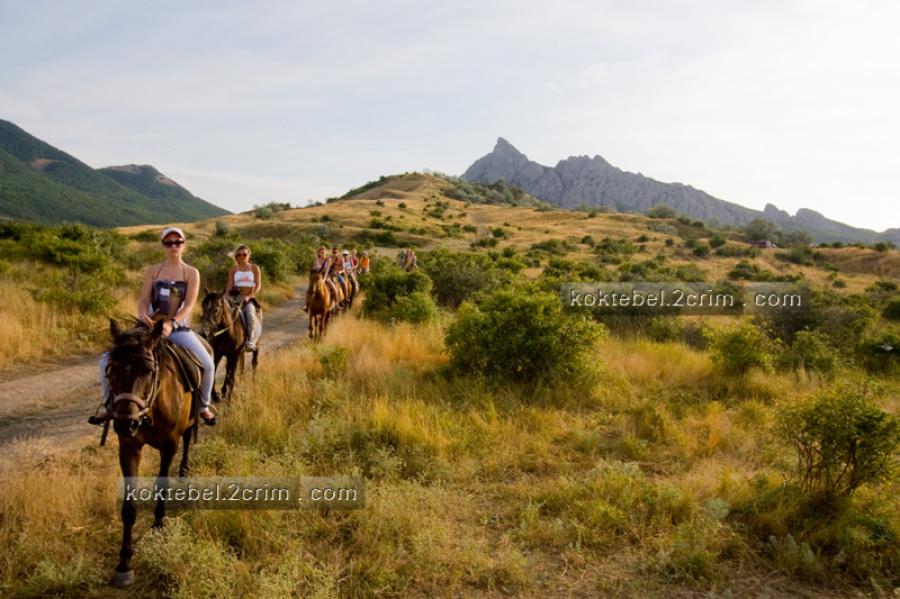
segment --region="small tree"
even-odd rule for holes
[[[849,497],[861,485],[882,480],[891,475],[896,465],[896,451],[900,443],[900,418],[890,415],[877,406],[863,386],[847,384],[836,388],[826,388],[804,401],[789,405],[779,412],[776,430],[780,437],[795,448],[798,456],[797,474],[801,488],[810,495],[830,503]]]
[[[744,322],[715,336],[712,345],[712,358],[717,367],[726,375],[743,377],[748,374],[752,369],[757,368],[768,370],[771,366],[771,349],[769,340],[758,328],[747,322]]]

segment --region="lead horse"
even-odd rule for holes
[[[167,342],[163,336],[163,321],[158,321],[152,330],[141,323],[124,332],[115,320],[110,319],[110,331],[114,343],[110,351],[107,370],[111,400],[111,416],[114,430],[118,437],[120,467],[126,481],[137,476],[143,447],[148,445],[160,451],[159,486],[165,486],[171,465],[181,440],[184,446],[178,476],[185,477],[189,470],[189,452],[191,436],[197,426],[197,417],[192,409],[192,394],[184,388],[174,356],[164,347]],[[131,562],[133,554],[132,533],[137,511],[133,499],[126,494],[123,500],[121,511],[123,534],[120,557],[111,582],[114,586],[123,587],[134,583],[134,573]],[[165,503],[160,499],[155,508],[154,528],[162,527],[165,514]]]

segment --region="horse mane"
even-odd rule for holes
[[[121,331],[114,340],[113,344],[108,351],[111,362],[120,362],[131,358],[135,352],[146,347],[152,331],[146,324],[136,319],[131,319],[129,328]]]

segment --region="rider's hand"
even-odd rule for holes
[[[163,324],[163,333],[162,331],[163,336],[168,337],[173,330],[174,326],[172,321],[166,320]]]

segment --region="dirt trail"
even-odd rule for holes
[[[38,371],[31,371],[17,378],[0,382],[0,461],[12,457],[41,457],[71,446],[84,438],[99,437],[100,428],[87,425],[86,418],[99,403],[98,356],[90,356],[70,361],[56,368],[46,367]],[[295,297],[264,313],[264,330],[260,345],[260,360],[264,362],[265,356],[296,340],[305,338],[307,331],[306,315],[301,309],[304,302],[305,285],[295,289]],[[221,385],[224,372],[218,372],[217,386]],[[220,365],[220,371],[224,371],[224,360]]]

